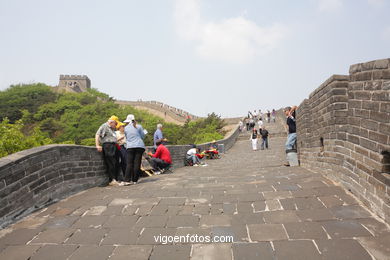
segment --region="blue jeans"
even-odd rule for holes
[[[193,164],[197,164],[200,163],[200,159],[195,155],[188,155],[186,156],[188,160],[192,160]]]
[[[261,148],[263,151],[264,148],[268,149],[268,137],[264,138],[262,138]]]
[[[296,133],[289,133],[287,139],[285,146],[286,150],[290,150],[293,149],[294,146],[296,141],[297,137]]]

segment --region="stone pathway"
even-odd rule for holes
[[[0,259],[95,259],[160,259],[289,259],[390,259],[390,230],[386,225],[378,221],[351,196],[322,176],[299,167],[282,167],[285,155],[283,149],[285,138],[277,137],[270,139],[270,150],[252,152],[249,137],[243,136],[232,149],[219,160],[210,160],[207,167],[188,167],[176,169],[174,174],[155,176],[143,179],[136,186],[94,188],[80,193],[52,205],[42,211],[33,214],[6,229],[0,231]],[[181,242],[164,244],[156,241],[154,236],[180,236],[195,239],[195,235],[200,239],[209,236],[225,239],[234,238],[234,243]]]

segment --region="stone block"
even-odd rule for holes
[[[249,234],[252,241],[269,241],[282,240],[286,240],[289,238],[288,237],[284,228],[282,224],[250,224],[252,225],[248,225]]]
[[[109,259],[112,260],[128,260],[130,255],[133,259],[149,259],[149,257],[152,251],[153,247],[154,246],[146,245],[131,245],[127,246],[116,246],[113,252]]]
[[[46,245],[42,247],[31,257],[31,260],[52,260],[54,255],[56,260],[68,259],[78,247],[77,245]]]
[[[371,81],[365,82],[364,86],[364,90],[368,91],[372,91],[381,90],[382,88],[382,81],[380,80],[376,80],[378,81]]]
[[[372,80],[372,71],[362,71],[364,72],[359,72],[355,74],[351,75],[351,80],[354,81],[365,81]]]
[[[113,246],[104,246],[86,245],[82,245],[75,251],[69,259],[70,260],[81,260],[88,259],[101,260],[105,260],[109,258],[113,251],[115,247]]]
[[[365,83],[363,82],[350,82],[349,85],[349,90],[363,90],[364,88]]]
[[[282,260],[288,260],[309,259],[316,260],[323,259],[316,248],[316,247],[312,241],[298,240],[293,241],[277,241],[273,242],[275,250],[275,259]]]
[[[390,99],[390,94],[387,88],[387,84],[386,86],[384,82],[383,86],[383,90],[381,91],[379,91],[373,92],[372,96],[372,100],[375,101],[387,101],[387,103]]]
[[[139,233],[136,231],[130,229],[130,227],[123,227],[119,228],[111,228],[106,235],[101,243],[103,245],[129,245],[136,244],[138,237]]]
[[[374,70],[373,73],[373,79],[376,80],[390,79],[390,69],[384,69],[382,70]]]
[[[266,259],[273,260],[274,258],[274,253],[271,246],[269,242],[262,242],[258,243],[237,243],[233,244],[232,248],[233,254],[234,259],[261,259],[268,260]]]
[[[40,247],[41,246],[33,245],[24,245],[22,246],[10,246],[6,247],[2,252],[0,249],[0,259],[30,259],[30,258]]]
[[[372,151],[376,151],[377,149],[377,143],[368,139],[362,138],[360,138],[360,145],[363,147],[368,149]]]
[[[389,63],[389,59],[383,59],[379,60],[376,60],[374,65],[374,69],[386,69],[390,67]]]
[[[167,227],[198,227],[199,225],[199,217],[197,216],[174,216],[170,217],[167,223]]]
[[[194,244],[192,250],[192,254],[191,259],[198,260],[206,259],[225,260],[232,259],[231,248],[232,247],[228,244]],[[168,259],[177,259],[179,258],[173,257],[171,258]],[[183,259],[188,258],[189,257],[183,257],[179,259]],[[157,258],[155,259],[159,259],[161,258]]]
[[[77,244],[90,245],[99,245],[102,240],[108,232],[108,229],[94,228],[83,228],[78,230],[64,243],[67,244],[74,244],[79,245]]]
[[[355,221],[351,221],[350,220],[346,221],[335,221],[323,222],[322,225],[325,229],[332,239],[341,238],[351,238],[358,237],[371,236],[373,235],[359,223]]]
[[[363,260],[367,259],[371,259],[370,255],[359,243],[359,242],[353,239],[332,239],[328,240],[324,239],[320,239],[315,241],[324,259],[332,259],[337,260],[350,259]]]

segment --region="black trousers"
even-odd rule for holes
[[[117,154],[117,149],[114,143],[103,143],[102,147],[103,149],[103,156],[106,167],[108,178],[110,183],[113,179],[117,180],[118,178],[118,163],[119,165]]]
[[[128,148],[127,151],[127,164],[125,177],[125,181],[127,182],[134,181],[132,182],[137,182],[141,173],[141,169],[140,168],[141,166],[142,156],[145,150],[144,148]]]
[[[154,170],[159,170],[160,168],[160,170],[168,168],[170,165],[170,164],[161,159],[157,158],[151,158],[150,163]]]
[[[125,172],[126,174],[127,158],[127,151],[123,144],[122,146],[120,151],[118,151],[118,155],[120,160],[119,166],[120,165],[121,170],[119,170],[119,180],[124,180]],[[122,171],[122,175],[121,173]]]

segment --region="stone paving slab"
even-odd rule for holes
[[[289,259],[390,259],[390,228],[365,210],[350,193],[335,185],[323,176],[299,167],[284,167],[284,138],[270,138],[271,150],[252,152],[250,142],[246,139],[236,143],[220,160],[208,160],[208,167],[186,167],[174,170],[174,174],[159,175],[141,179],[138,185],[122,187],[96,187],[72,196],[35,213],[0,232],[0,259],[111,259]],[[212,239],[218,236],[233,237],[233,242],[218,243],[206,241],[205,237]],[[176,242],[168,242],[168,236],[184,239],[202,237],[202,242],[184,240]]]

